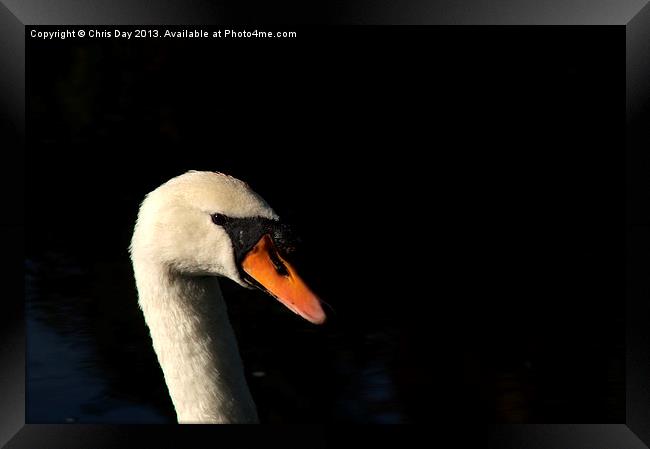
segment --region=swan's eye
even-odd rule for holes
[[[216,213],[215,213],[211,215],[212,222],[217,225],[219,225],[221,226],[225,224],[226,220],[226,216],[222,214]]]

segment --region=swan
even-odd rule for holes
[[[259,288],[278,300],[292,311],[314,324],[322,324],[326,318],[318,298],[299,276],[294,268],[283,256],[291,248],[288,233],[271,207],[243,181],[219,172],[189,171],[166,182],[145,196],[139,210],[130,246],[130,253],[138,295],[138,299],[179,423],[258,423],[257,411],[245,379],[243,366],[217,277],[227,277],[245,288]]]

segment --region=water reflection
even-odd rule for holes
[[[38,258],[26,260],[27,364],[27,418],[29,422],[47,423],[78,422],[86,423],[171,422],[173,415],[164,402],[153,398],[147,391],[156,391],[160,394],[160,385],[153,381],[153,388],[137,389],[147,383],[145,373],[155,373],[156,367],[146,350],[136,355],[137,337],[146,338],[146,334],[134,335],[137,311],[125,304],[125,300],[108,301],[106,296],[98,295],[93,283],[92,267],[84,267],[71,257],[58,253],[49,252]],[[124,337],[130,338],[131,342],[124,344]]]
[[[100,376],[94,376],[85,368],[93,364],[96,357],[91,344],[81,338],[64,337],[35,317],[39,312],[30,306],[28,312],[27,329],[30,347],[27,366],[28,402],[28,421],[40,423],[116,423],[139,422],[162,423],[170,422],[169,418],[163,415],[154,406],[144,403],[133,403],[112,396],[107,382]]]

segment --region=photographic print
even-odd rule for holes
[[[622,255],[622,246],[602,237],[616,225],[605,212],[622,187],[601,177],[602,168],[615,163],[612,142],[623,127],[610,121],[624,92],[601,88],[622,73],[606,40],[610,31],[559,30],[549,34],[526,30],[376,29],[331,28],[275,30],[279,38],[228,29],[79,27],[74,36],[52,27],[31,32],[27,47],[28,99],[28,420],[32,422],[326,422],[389,423],[422,422],[444,411],[467,420],[506,422],[623,422],[623,310],[613,257]]]
[[[440,429],[458,441],[474,440],[492,447],[643,448],[648,437],[647,378],[647,224],[647,7],[629,2],[593,5],[593,12],[566,2],[556,7],[524,1],[489,9],[442,1],[400,8],[356,2],[324,9],[278,5],[253,8],[198,1],[190,7],[124,5],[89,2],[70,8],[9,1],[0,10],[0,105],[4,162],[3,272],[6,280],[0,351],[2,361],[0,443],[9,447],[130,447],[146,445],[264,444],[337,445],[338,436],[358,446],[412,445],[441,438]],[[204,425],[252,423],[266,426]]]

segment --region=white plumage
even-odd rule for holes
[[[259,217],[277,219],[277,215],[262,198],[241,181],[221,173],[192,171],[172,179],[148,194],[141,205],[130,248],[140,305],[180,423],[252,423],[258,420],[255,406],[245,380],[243,366],[216,276],[225,276],[244,286],[248,286],[240,276],[228,233],[211,222],[210,214],[217,212],[233,217]]]

